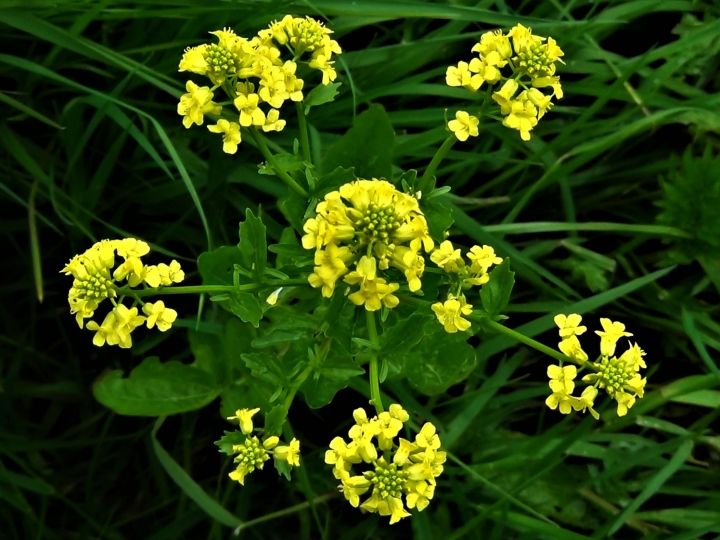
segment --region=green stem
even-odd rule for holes
[[[302,187],[285,171],[281,168],[268,148],[263,136],[259,132],[253,125],[252,132],[259,148],[268,162],[275,171],[278,176],[294,191],[303,198],[307,199],[309,195],[306,190]]]
[[[477,322],[482,322],[498,332],[506,335],[547,355],[561,362],[570,362],[578,364],[579,362],[541,343],[518,332],[486,318],[474,317],[470,316],[468,318]]]
[[[337,492],[327,494],[316,497],[313,501],[306,501],[285,509],[267,514],[244,523],[235,529],[235,535],[239,535],[239,533],[245,529],[264,522],[274,520],[306,509],[313,505],[319,504],[337,496]]]
[[[296,107],[299,125],[300,137],[300,145],[304,160],[308,163],[312,163],[309,138],[306,117],[304,111],[304,106],[302,102],[296,102]]]
[[[296,285],[306,285],[308,280],[299,278],[293,279],[272,281],[264,283],[254,283],[235,286],[235,285],[222,286],[216,285],[207,285],[191,286],[150,288],[137,290],[126,287],[120,288],[115,292],[120,296],[124,295],[139,298],[147,296],[164,295],[197,294],[208,293],[210,294],[237,291],[249,291],[265,287],[278,287]]]
[[[286,412],[288,411],[296,394],[298,390],[302,384],[307,378],[313,370],[313,366],[309,364],[300,374],[295,381],[295,382],[288,393],[283,404],[283,406]]]
[[[377,352],[371,348],[370,367],[369,374],[370,380],[371,402],[375,408],[378,415],[384,411],[381,396],[379,382],[379,372]],[[379,344],[375,321],[374,312],[366,310],[367,326],[369,340],[375,345]]]
[[[453,134],[448,137],[437,151],[424,173],[418,185],[418,191],[425,192],[430,189],[430,184],[435,171],[452,147],[458,140],[456,136]]]

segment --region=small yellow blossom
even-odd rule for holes
[[[130,348],[132,344],[130,335],[133,330],[144,323],[146,319],[144,316],[138,315],[138,311],[137,307],[129,308],[122,304],[118,304],[113,310],[115,321],[114,331],[119,343],[120,348]]]
[[[148,302],[143,307],[143,311],[147,316],[146,324],[148,329],[152,329],[156,325],[161,332],[164,332],[171,328],[172,324],[177,319],[177,311],[170,308],[166,308],[163,301],[158,301],[154,303]]]
[[[97,332],[93,338],[93,344],[101,348],[106,342],[110,345],[116,345],[119,343],[119,339],[116,334],[115,329],[115,319],[114,314],[111,310],[106,316],[101,326],[94,321],[89,321],[86,326],[88,330]]]
[[[569,315],[559,314],[554,317],[554,322],[559,328],[559,333],[560,337],[565,338],[582,335],[587,329],[585,326],[579,326],[583,318],[578,314],[571,314]]]
[[[185,276],[184,272],[181,268],[180,264],[174,259],[169,265],[162,263],[157,265],[159,276],[160,274],[161,285],[166,286],[172,285],[174,283],[179,283],[183,281]]]
[[[464,266],[464,261],[463,261],[460,248],[455,250],[450,240],[446,240],[440,244],[440,246],[433,251],[430,256],[432,262],[436,264],[448,273],[459,273]]]
[[[583,391],[581,397],[573,400],[572,402],[572,406],[574,410],[583,412],[587,409],[596,420],[599,419],[599,414],[593,408],[594,400],[598,393],[597,389],[593,386],[588,386]]]
[[[624,392],[618,392],[615,396],[617,403],[617,412],[618,416],[625,416],[630,408],[634,405],[635,401],[635,396]]]
[[[179,65],[179,72],[187,71],[201,75],[206,75],[208,71],[208,64],[205,58],[205,54],[209,46],[208,44],[203,44],[196,47],[190,47],[186,48]]]
[[[300,441],[293,437],[289,445],[276,446],[273,453],[274,458],[282,461],[286,461],[289,465],[297,467],[300,466],[299,458],[300,454]]]
[[[500,106],[501,114],[506,115],[510,114],[512,107],[512,100],[519,86],[517,82],[513,79],[508,79],[504,84],[499,91],[495,92],[492,97]]]
[[[216,125],[208,125],[208,130],[214,133],[223,133],[223,152],[230,154],[235,154],[241,141],[240,125],[234,122],[230,122],[224,119],[219,119]]]
[[[253,430],[253,425],[252,416],[253,416],[260,411],[259,407],[254,409],[243,409],[237,410],[235,415],[227,418],[229,420],[233,420],[237,419],[242,433],[246,434],[250,434]]]
[[[510,101],[510,110],[503,120],[503,125],[512,129],[515,129],[519,131],[522,139],[526,141],[531,139],[530,132],[537,123],[537,110],[535,106],[527,96],[527,90],[520,94],[516,100]]]
[[[279,118],[279,111],[276,109],[271,109],[268,113],[266,117],[265,122],[262,128],[264,132],[275,131],[282,131],[286,124],[285,120]]]
[[[334,62],[328,60],[328,57],[324,54],[319,54],[313,57],[309,63],[309,67],[318,70],[322,72],[322,84],[326,85],[335,80],[337,76],[337,74],[333,66]]]
[[[474,92],[478,90],[483,82],[483,77],[476,72],[474,75],[470,69],[470,65],[466,62],[460,61],[457,66],[448,66],[446,73],[446,85],[453,87],[461,86]]]
[[[240,111],[239,122],[241,126],[248,127],[252,125],[259,126],[263,126],[265,123],[265,113],[258,107],[259,103],[259,98],[258,94],[251,94],[247,95],[241,94],[235,98],[234,103],[235,107]]]
[[[451,333],[455,333],[459,331],[465,331],[469,329],[472,324],[461,316],[472,314],[472,305],[467,304],[463,295],[458,298],[454,298],[451,294],[448,299],[443,303],[438,302],[430,306],[435,313],[438,320],[443,326],[446,332]]]
[[[562,367],[555,365],[550,365],[547,369],[547,374],[550,379],[549,385],[553,393],[560,393],[571,394],[575,386],[574,380],[577,374],[577,368],[571,365]]]
[[[500,265],[504,260],[500,257],[496,256],[494,249],[490,246],[484,245],[481,247],[476,245],[471,248],[467,255],[471,262],[470,272],[477,274],[484,274],[488,272],[489,268],[493,265]]]
[[[559,393],[553,393],[547,398],[545,402],[548,407],[553,410],[559,409],[562,414],[568,414],[572,411],[573,400],[575,399],[563,392]]]
[[[357,264],[356,270],[346,275],[344,281],[349,284],[359,284],[359,290],[349,295],[348,299],[356,305],[360,306],[364,305],[367,311],[374,311],[379,310],[383,304],[389,308],[395,307],[399,302],[398,298],[392,294],[400,287],[395,283],[386,283],[386,280],[377,276],[377,260],[373,257],[363,256]]]
[[[456,119],[450,120],[448,123],[448,127],[460,141],[466,141],[471,136],[478,136],[479,132],[478,126],[479,124],[479,119],[464,111],[456,111]]]
[[[558,347],[561,352],[567,356],[574,359],[580,363],[582,363],[588,360],[588,355],[582,348],[580,343],[576,335],[570,335],[558,344]]]
[[[212,101],[213,93],[209,87],[200,87],[192,81],[187,81],[186,85],[186,89],[188,93],[181,96],[177,109],[178,114],[183,116],[183,124],[186,128],[190,128],[192,124],[203,125],[204,115],[209,114],[218,115],[221,111],[221,107]]]
[[[606,318],[601,318],[600,321],[603,331],[596,331],[595,333],[601,337],[601,353],[606,356],[611,356],[614,354],[617,341],[622,337],[629,337],[634,335],[625,331],[625,325],[619,322],[614,322]]]
[[[276,305],[277,302],[280,294],[283,288],[284,287],[279,287],[281,288],[278,288],[274,291],[266,298],[266,302],[270,305],[272,306]]]
[[[248,437],[243,444],[233,447],[233,451],[238,454],[234,459],[238,466],[235,471],[230,472],[229,476],[232,480],[237,481],[243,486],[246,475],[257,469],[263,470],[264,462],[271,458],[257,437]]]

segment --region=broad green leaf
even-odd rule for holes
[[[392,179],[392,157],[395,140],[394,131],[385,111],[381,105],[373,104],[370,108],[356,117],[353,125],[339,141],[329,147],[322,163],[321,170],[326,173],[334,170],[339,167],[354,168],[355,175],[359,178],[384,178],[388,180]]]
[[[419,343],[423,337],[425,326],[434,317],[428,308],[422,308],[409,316],[402,318],[394,325],[384,331],[380,338],[380,345],[379,358],[382,359],[389,355],[396,354],[404,354],[411,348]]]
[[[195,358],[194,366],[214,375],[219,384],[223,384],[231,380],[233,372],[244,369],[245,365],[240,356],[243,352],[251,352],[251,342],[258,335],[253,327],[242,322],[238,318],[229,317],[223,329],[223,333],[219,335],[197,331],[190,329],[188,333],[191,349]]]
[[[509,299],[514,283],[514,273],[510,269],[510,260],[506,258],[503,262],[492,270],[489,275],[489,281],[482,286],[480,294],[484,310],[492,320],[497,320],[502,311],[508,303]]]
[[[421,200],[421,207],[427,221],[430,235],[436,242],[442,242],[445,238],[445,233],[454,222],[452,215],[452,210],[448,207],[440,202],[440,199],[434,199],[424,202]]]
[[[253,271],[257,277],[258,281],[262,281],[265,269],[267,258],[267,252],[266,229],[260,218],[255,216],[249,208],[246,211],[246,217],[245,221],[241,223],[239,232],[240,240],[238,247],[243,257],[246,268]]]
[[[365,372],[353,359],[351,355],[338,347],[334,347],[328,352],[323,361],[304,382],[300,388],[309,407],[314,408],[320,408],[330,403],[338,391],[348,386],[348,380]]]
[[[130,376],[124,379],[122,370],[114,370],[100,376],[93,386],[94,395],[99,402],[119,414],[134,416],[164,416],[198,409],[208,404],[218,396],[220,389],[211,373],[190,365],[185,365],[176,361],[161,363],[157,357],[149,357],[131,371]]]
[[[264,428],[265,436],[280,435],[282,431],[282,427],[287,418],[288,411],[284,406],[278,405],[271,409],[268,413],[265,414],[265,419]]]
[[[234,454],[232,447],[238,445],[242,444],[247,440],[247,436],[239,430],[233,431],[224,431],[224,436],[213,444],[219,446],[219,451],[230,456]]]
[[[312,191],[311,196],[318,199],[322,198],[328,193],[337,189],[341,186],[356,179],[353,168],[349,168],[337,167],[337,168],[321,177],[317,182],[314,190]]]
[[[263,310],[257,297],[251,293],[234,290],[231,292],[211,297],[211,300],[217,302],[223,307],[238,317],[244,322],[252,324],[255,328],[259,328],[259,322],[263,316]]]
[[[307,205],[307,201],[303,199],[293,191],[289,190],[287,195],[278,200],[278,207],[284,216],[290,224],[299,234],[303,235],[303,227],[305,211]]]
[[[305,106],[305,115],[309,114],[311,107],[327,103],[332,102],[338,94],[338,89],[342,83],[332,83],[325,85],[318,85],[306,95],[301,104],[301,106]]]
[[[243,255],[237,246],[222,246],[214,250],[202,253],[198,258],[198,269],[203,281],[204,285],[233,285],[234,265],[243,263]]]
[[[293,154],[289,154],[279,154],[275,156],[276,163],[280,168],[286,172],[292,172],[300,170],[304,167],[301,157]],[[258,173],[262,175],[267,175],[272,176],[276,175],[274,167],[265,161],[258,168]]]
[[[474,350],[466,341],[467,336],[463,334],[449,334],[440,329],[425,338],[407,355],[405,366],[405,373],[411,385],[419,391],[427,395],[435,395],[443,392],[453,385],[463,380],[474,367],[476,358]]]
[[[267,247],[269,251],[277,254],[276,263],[275,267],[280,268],[294,264],[298,259],[309,258],[312,265],[312,252],[305,250],[301,245],[293,229],[287,226],[282,232],[279,244],[272,244]]]

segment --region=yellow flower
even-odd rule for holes
[[[578,314],[571,314],[569,315],[559,314],[554,317],[554,322],[560,328],[559,333],[560,337],[565,338],[582,335],[587,329],[585,326],[579,326],[583,318]]]
[[[550,365],[547,369],[547,374],[550,379],[549,385],[553,393],[561,393],[570,394],[573,390],[575,385],[573,381],[577,374],[577,368],[572,365],[562,367],[555,365]]]
[[[352,506],[356,508],[359,506],[360,496],[366,493],[371,486],[371,482],[363,476],[350,476],[348,473],[345,478],[343,478],[340,488],[346,499]]]
[[[451,333],[455,333],[458,331],[465,331],[469,329],[472,324],[467,320],[462,318],[462,315],[470,315],[472,312],[472,305],[467,304],[462,294],[458,299],[449,294],[449,298],[443,303],[437,302],[430,307],[435,313],[438,320],[443,326],[446,332]]]
[[[553,76],[551,77],[539,77],[532,80],[532,86],[536,88],[540,88],[551,87],[553,90],[553,96],[557,99],[562,98],[564,94],[558,76]]]
[[[493,93],[492,98],[501,106],[501,114],[506,115],[510,114],[512,107],[512,103],[511,101],[515,94],[518,88],[518,83],[513,79],[508,79],[498,92]]]
[[[209,87],[199,87],[192,81],[187,81],[186,85],[186,89],[188,93],[181,96],[177,109],[178,114],[183,115],[183,124],[186,128],[190,128],[192,124],[203,125],[204,114],[211,114],[216,115],[221,113],[221,107],[212,101],[213,93]]]
[[[448,240],[446,240],[430,254],[431,261],[439,266],[449,273],[459,273],[464,266],[464,262],[462,258],[460,249],[454,249],[452,243]]]
[[[614,354],[617,341],[622,337],[629,337],[634,335],[625,331],[625,325],[619,322],[614,322],[606,318],[601,318],[600,322],[604,330],[594,332],[601,337],[601,354],[605,356],[611,356]]]
[[[110,345],[115,345],[119,343],[119,340],[116,335],[115,330],[115,318],[113,313],[111,310],[106,316],[101,326],[94,321],[89,321],[87,325],[87,329],[96,332],[93,338],[93,344],[99,347],[103,346],[106,342]]]
[[[406,497],[408,509],[416,508],[420,511],[423,511],[429,504],[429,502],[434,496],[435,485],[429,483],[423,480],[418,481],[409,481],[406,485],[409,492]]]
[[[210,46],[206,44],[203,44],[198,46],[186,48],[179,65],[179,72],[187,71],[201,75],[206,75],[208,71],[208,64],[205,58],[206,49]]]
[[[448,66],[446,73],[446,85],[453,87],[462,86],[469,90],[474,92],[478,90],[484,80],[481,75],[473,75],[470,69],[470,65],[466,62],[460,61],[457,66]],[[477,69],[475,71],[477,74]]]
[[[632,366],[635,371],[639,371],[640,368],[646,368],[647,366],[643,358],[646,354],[637,344],[633,344],[622,354],[619,360],[629,366]]]
[[[179,283],[183,281],[185,275],[179,263],[174,259],[169,265],[162,263],[158,264],[157,266],[161,281],[161,285],[166,286],[172,285],[174,283]]]
[[[421,288],[421,278],[424,272],[425,264],[424,258],[416,251],[404,246],[398,246],[393,248],[390,257],[390,264],[403,272],[407,280],[410,291],[415,292]]]
[[[487,32],[481,36],[481,41],[472,47],[472,52],[477,52],[483,57],[488,57],[495,53],[499,57],[500,61],[505,61],[512,56],[512,50],[509,38],[503,34],[501,30],[496,31]],[[499,67],[504,67],[505,63]]]
[[[314,272],[308,276],[308,280],[311,286],[315,288],[322,288],[322,292],[323,296],[328,298],[332,296],[337,280],[348,272],[346,264],[353,258],[352,253],[349,248],[345,246],[339,247],[334,244],[329,244],[325,250],[320,250],[316,251],[314,260],[315,264]]]
[[[398,305],[399,301],[392,293],[399,289],[399,285],[395,283],[386,283],[385,279],[377,277],[377,263],[374,257],[363,256],[357,264],[356,270],[346,275],[344,281],[349,284],[359,284],[359,290],[349,295],[348,299],[356,305],[360,306],[364,304],[366,311],[378,311],[383,304],[388,308],[392,308]]]
[[[147,302],[143,307],[143,311],[148,317],[146,323],[148,329],[152,329],[156,325],[161,332],[164,332],[171,328],[172,324],[177,319],[177,312],[170,308],[166,308],[163,301],[158,301],[154,303]]]
[[[246,475],[254,471],[256,468],[262,470],[264,466],[264,462],[268,460],[269,456],[266,450],[261,444],[257,437],[248,437],[243,444],[234,446],[232,451],[238,454],[233,460],[239,465],[236,470],[229,473],[229,477],[233,480],[237,481],[244,486],[244,480]]]
[[[599,414],[593,408],[594,400],[598,393],[597,389],[593,386],[588,386],[583,391],[581,397],[573,400],[572,404],[573,410],[585,412],[587,408],[596,420],[599,419]]]
[[[229,420],[233,420],[237,419],[242,433],[246,434],[250,434],[253,430],[253,423],[252,418],[256,413],[260,411],[260,408],[256,408],[254,409],[243,409],[237,410],[235,415],[227,418]]]
[[[91,249],[73,258],[62,270],[66,275],[72,275],[74,280],[68,296],[71,314],[75,314],[78,325],[82,328],[84,319],[91,317],[101,302],[106,298],[114,298],[117,294],[108,268],[104,263],[99,251]]]
[[[617,403],[617,412],[618,416],[625,416],[630,408],[634,405],[635,401],[635,397],[630,394],[623,392],[618,392],[615,396]]]
[[[554,393],[549,396],[548,397],[545,402],[550,409],[555,410],[559,407],[559,411],[563,414],[568,414],[571,412],[574,398],[563,392],[561,393]]]
[[[519,130],[522,139],[526,141],[530,140],[530,132],[537,123],[537,110],[535,106],[527,97],[527,92],[525,91],[519,95],[517,99],[510,102],[510,111],[503,121],[503,125],[512,129]]]
[[[300,466],[299,458],[300,454],[300,441],[293,437],[289,445],[277,446],[273,453],[274,458],[282,461],[286,461],[289,465],[297,467]]]
[[[240,125],[221,118],[215,125],[208,125],[208,131],[215,133],[223,133],[223,152],[230,154],[237,153],[238,145],[241,141]]]
[[[333,66],[334,62],[328,60],[328,57],[324,54],[313,55],[312,59],[309,63],[309,67],[321,71],[323,76],[321,84],[326,85],[335,80],[337,76],[337,74]]]
[[[258,93],[261,100],[268,103],[272,107],[279,108],[283,105],[284,101],[290,97],[285,85],[285,76],[282,69],[276,66],[269,66],[261,73],[260,89]]]
[[[547,96],[535,88],[530,88],[527,92],[527,97],[533,105],[537,108],[538,112],[538,120],[542,118],[547,111],[551,108],[552,104],[551,100],[552,96]]]
[[[275,109],[271,109],[268,113],[264,124],[262,128],[264,132],[275,131],[282,131],[286,124],[286,121],[282,119],[279,119],[279,111]]]
[[[561,352],[567,356],[576,360],[581,363],[582,363],[588,360],[588,356],[582,348],[580,343],[576,335],[570,335],[558,344],[558,347]]]
[[[130,335],[133,330],[144,323],[146,319],[144,316],[139,316],[137,307],[128,308],[122,304],[118,304],[113,310],[115,321],[114,331],[117,338],[120,348],[130,348],[132,344]]]
[[[475,81],[479,79],[479,83],[478,88],[484,81],[491,85],[500,81],[502,77],[501,72],[498,68],[504,66],[507,62],[502,61],[497,53],[493,52],[487,57],[481,59],[475,58],[472,59],[469,65],[470,72],[477,73],[477,75],[473,76],[473,86],[475,86]]]
[[[456,119],[448,121],[448,127],[460,141],[466,141],[471,136],[478,136],[479,132],[478,126],[480,121],[477,117],[470,115],[464,111],[456,111]]]
[[[302,91],[304,84],[303,80],[295,76],[297,65],[294,61],[286,61],[280,70],[284,78],[284,86],[287,93],[292,101],[298,102],[303,100],[303,95]]]
[[[494,249],[490,246],[484,245],[481,247],[476,245],[471,248],[467,255],[468,258],[471,262],[470,272],[477,274],[484,274],[488,272],[489,268],[493,265],[498,265],[502,263],[503,259],[495,254]]]
[[[281,288],[278,288],[274,291],[266,298],[266,302],[270,305],[272,306],[276,305],[277,302],[280,294],[283,288],[284,287],[279,287]]]
[[[419,446],[416,444],[406,440],[407,439],[400,438],[397,450],[393,458],[393,463],[400,466],[404,465],[408,463],[410,454],[414,452],[419,449]]]
[[[544,43],[545,39],[538,36],[533,35],[530,29],[526,28],[521,25],[518,25],[509,31],[508,36],[512,37],[516,56],[513,60],[516,66],[532,78],[551,76],[555,74],[555,61],[561,61],[560,58],[564,54],[553,38],[548,38],[547,43]]]
[[[251,94],[247,95],[241,94],[235,98],[234,103],[235,106],[240,112],[239,122],[241,126],[248,127],[252,125],[259,126],[263,126],[265,122],[265,113],[258,107],[259,103],[259,98],[258,94]]]

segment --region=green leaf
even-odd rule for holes
[[[272,244],[267,247],[269,251],[277,254],[276,263],[276,268],[280,268],[294,264],[296,260],[304,258],[309,258],[312,265],[312,252],[306,250],[301,246],[293,229],[287,226],[282,232],[279,244]]]
[[[242,253],[237,246],[223,246],[211,251],[202,253],[198,258],[198,269],[204,285],[233,285],[234,265],[238,264],[241,265],[244,261]]]
[[[242,322],[237,318],[228,318],[221,335],[207,333],[190,329],[188,333],[191,349],[195,358],[194,366],[214,375],[219,384],[223,384],[232,379],[234,370],[245,369],[245,365],[240,356],[244,352],[249,352],[251,348],[251,342],[257,335],[256,331],[249,325]]]
[[[480,294],[484,310],[492,320],[497,320],[503,309],[507,306],[514,283],[514,273],[510,269],[510,260],[506,258],[503,263],[495,267],[489,274],[490,280],[482,286]]]
[[[405,366],[405,373],[411,385],[419,391],[427,395],[435,395],[443,392],[453,385],[463,380],[473,369],[476,359],[474,349],[465,340],[467,336],[463,334],[449,334],[438,328],[436,332],[424,338],[407,356]]]
[[[388,180],[392,178],[392,155],[395,142],[395,135],[391,124],[383,107],[374,103],[370,108],[356,117],[354,124],[339,141],[329,147],[322,163],[321,170],[326,173],[339,167],[354,168],[357,178],[384,178]]]
[[[318,199],[322,198],[328,193],[337,189],[341,186],[356,179],[353,168],[348,168],[338,167],[331,172],[322,176],[317,182],[314,190],[312,191],[311,196]]]
[[[278,200],[278,207],[284,216],[290,224],[299,234],[303,234],[303,227],[305,212],[307,205],[307,201],[302,198],[290,189],[286,195]]]
[[[275,156],[276,163],[280,168],[286,172],[292,172],[300,170],[304,167],[304,164],[301,157],[291,154],[279,154]],[[258,173],[262,175],[267,175],[271,176],[276,175],[275,168],[265,161],[258,168]]]
[[[314,408],[320,408],[331,402],[338,391],[347,387],[349,378],[364,374],[365,370],[354,361],[351,355],[337,346],[328,352],[322,362],[304,382],[300,388],[309,407]]]
[[[224,436],[219,440],[213,443],[219,447],[219,451],[228,455],[233,455],[234,453],[232,449],[234,446],[243,444],[246,440],[247,436],[239,430],[233,431],[224,431]]]
[[[393,354],[398,355],[404,354],[411,348],[419,343],[423,339],[425,325],[434,318],[427,308],[415,312],[408,317],[400,319],[398,323],[386,330],[380,337],[380,348],[379,357],[382,358]]]
[[[283,424],[284,424],[287,418],[288,411],[283,405],[277,405],[265,414],[264,432],[266,437],[281,434]]]
[[[252,324],[255,328],[259,328],[259,322],[262,318],[264,313],[257,297],[250,293],[239,291],[232,291],[229,293],[218,295],[211,297],[212,301],[217,302],[223,307],[238,317],[244,322]]]
[[[245,267],[254,271],[258,281],[262,280],[264,274],[267,258],[266,229],[261,219],[255,216],[249,208],[246,211],[246,217],[245,221],[241,223],[239,232],[240,240],[238,247],[243,257],[245,263]]]
[[[279,474],[280,475],[285,477],[289,482],[291,479],[291,474],[292,466],[288,462],[278,459],[274,459],[274,465]]]
[[[307,94],[303,100],[301,105],[305,107],[305,115],[308,115],[311,107],[316,106],[334,101],[335,98],[338,94],[338,89],[342,83],[329,83],[331,84],[317,86]]]
[[[421,200],[421,206],[427,222],[430,235],[436,242],[441,242],[445,240],[445,233],[454,222],[451,209],[443,204],[437,199],[425,201]]]
[[[157,357],[149,357],[132,370],[129,377],[123,378],[122,370],[114,370],[100,376],[93,386],[94,395],[99,402],[119,414],[135,416],[164,416],[199,409],[211,402],[218,396],[220,390],[212,374],[192,365],[185,365],[176,361],[161,363]]]

